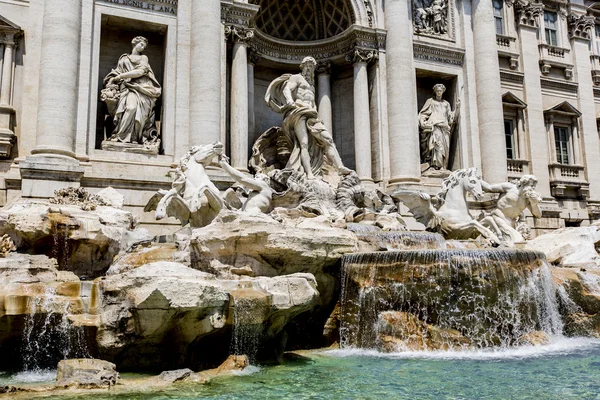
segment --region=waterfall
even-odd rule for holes
[[[563,327],[557,304],[557,291],[543,253],[518,250],[460,250],[417,250],[351,254],[343,258],[340,335],[342,346],[365,348],[411,347],[420,349],[479,348],[494,346],[506,347],[518,344],[529,335],[541,332],[548,335],[560,335]]]
[[[375,226],[356,223],[347,223],[347,229],[355,233],[359,239],[376,245],[379,249],[388,251],[399,250],[426,249],[446,249],[446,242],[444,238],[441,234],[428,232],[392,231],[383,231]]]
[[[255,363],[262,340],[263,324],[268,313],[268,304],[265,297],[242,297],[236,294],[233,295],[233,319],[232,336],[230,346],[230,354],[235,355],[247,355],[250,363]]]
[[[27,307],[22,338],[22,366],[24,371],[38,371],[55,368],[59,360],[70,358],[91,358],[87,347],[83,327],[74,327],[68,318],[69,310],[69,301],[59,300],[54,288],[47,287],[44,293],[28,296]]]

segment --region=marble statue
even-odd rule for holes
[[[223,155],[223,146],[219,141],[209,145],[195,146],[181,158],[175,171],[175,177],[170,190],[160,190],[150,199],[143,211],[155,211],[155,216],[158,221],[168,216],[178,218],[183,226],[189,223],[191,228],[203,227],[209,224],[219,213],[224,206],[224,202],[218,189],[210,180],[204,168],[212,163],[214,158]]]
[[[300,65],[302,72],[298,74],[285,74],[271,82],[265,96],[266,103],[273,111],[283,114],[283,121],[282,132],[291,145],[291,153],[285,167],[304,172],[311,179],[321,174],[321,169],[325,156],[339,173],[345,173],[350,172],[344,166],[335,145],[331,134],[320,119],[317,110],[315,100],[314,74],[317,63],[313,57],[305,57]]]
[[[452,110],[449,102],[442,98],[446,88],[443,84],[436,84],[433,89],[434,91],[434,96],[427,100],[425,104],[419,113],[418,120],[421,133],[421,156],[422,162],[428,164],[430,168],[438,170],[447,170],[448,166],[451,134],[455,124],[458,119],[458,111],[460,107],[460,99],[457,99],[456,110]]]
[[[142,54],[148,44],[147,38],[139,36],[132,40],[133,48],[131,54],[123,54],[119,59],[117,65],[104,79],[105,88],[101,92],[101,100],[106,103],[115,127],[107,142],[118,142],[136,144],[157,148],[160,142],[159,135],[155,122],[155,105],[157,100],[161,95],[161,87],[154,74],[146,55]]]
[[[424,224],[428,230],[443,234],[448,239],[455,239],[462,240],[474,238],[480,235],[487,239],[495,246],[499,245],[500,241],[496,235],[481,222],[475,219],[469,211],[467,197],[469,193],[477,200],[481,200],[484,193],[483,186],[484,182],[475,168],[471,168],[453,171],[447,178],[442,181],[441,190],[434,198],[423,192],[411,190],[399,189],[391,195],[395,200],[403,202],[413,214],[416,220]]]
[[[535,191],[538,180],[534,175],[523,175],[516,184],[509,182],[497,184],[489,184],[486,182],[482,182],[482,189],[487,192],[500,194],[495,209],[485,217],[490,217],[491,221],[483,223],[491,227],[508,247],[525,240],[522,234],[518,229],[517,224],[525,209],[529,209],[533,216],[537,218],[542,218],[542,212],[540,208],[540,204],[542,200],[541,195]]]
[[[272,205],[272,199],[274,191],[269,185],[270,179],[267,175],[259,173],[252,177],[240,172],[229,164],[228,159],[225,155],[221,154],[219,157],[219,164],[223,170],[229,174],[234,180],[245,188],[249,189],[248,195],[244,202],[241,206],[241,210],[250,213],[267,213],[271,211]]]
[[[448,20],[447,16],[448,10],[448,0],[413,0],[413,20],[414,28],[417,33],[423,33],[437,35],[445,35],[448,31]]]

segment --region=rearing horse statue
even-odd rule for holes
[[[218,189],[210,180],[204,168],[211,163],[215,157],[223,153],[223,146],[219,141],[209,145],[199,146],[194,146],[186,155],[181,158],[175,172],[177,174],[170,190],[159,190],[150,200],[144,208],[146,212],[155,210],[155,216],[158,221],[168,216],[178,218],[183,226],[189,223],[192,228],[202,227],[211,223],[225,205]]]
[[[476,237],[481,235],[490,241],[492,245],[497,246],[500,242],[495,234],[480,222],[473,218],[468,209],[467,194],[470,193],[476,200],[480,200],[483,196],[482,179],[477,172],[476,167],[454,171],[442,181],[441,190],[434,198],[425,193],[416,191],[400,189],[391,195],[395,200],[403,202],[410,210],[418,221],[424,224],[428,230],[443,234],[448,239],[457,239],[462,240]]]

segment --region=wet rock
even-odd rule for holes
[[[534,331],[523,335],[518,339],[517,343],[520,345],[531,345],[536,346],[541,345],[545,345],[549,344],[551,340],[548,334],[544,332],[540,331]]]
[[[552,271],[555,281],[559,286],[559,298],[561,305],[561,313],[563,314],[565,326],[564,327],[565,334],[572,336],[589,336],[600,337],[600,270],[584,270],[572,268],[553,268]]]
[[[596,225],[586,227],[566,228],[559,229],[549,233],[544,234],[530,241],[526,242],[525,248],[531,250],[540,251],[546,254],[547,261],[558,267],[576,267],[593,268],[600,267],[600,257],[596,249],[600,244],[600,233]]]
[[[165,371],[161,373],[158,377],[158,379],[166,382],[171,383],[184,380],[188,378],[193,374],[192,370],[185,368],[186,369],[181,369],[169,371]]]
[[[237,371],[241,371],[250,365],[248,357],[245,355],[230,355],[217,369],[216,367],[215,373],[220,375],[226,372]]]
[[[113,386],[118,382],[119,375],[114,364],[107,361],[94,359],[74,359],[70,360],[63,360],[59,362],[57,370],[57,386],[78,386],[94,388],[109,386]]]
[[[426,323],[418,319],[418,317],[410,313],[389,311],[380,314],[377,325],[377,344],[380,351],[387,352],[396,352],[404,350],[414,351],[431,350],[441,350],[458,349],[468,347],[471,341],[456,330],[450,329],[443,329]]]

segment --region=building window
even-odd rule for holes
[[[595,53],[596,55],[600,55],[600,25],[595,25],[595,51],[596,49]]]
[[[496,34],[502,35],[504,34],[503,11],[503,0],[493,0],[494,14],[495,24],[496,30]]]
[[[555,126],[554,131],[556,151],[556,156],[558,164],[570,164],[570,158],[569,129],[566,127],[561,127]]]
[[[516,149],[515,142],[515,133],[514,129],[515,125],[513,120],[509,119],[505,119],[504,121],[505,139],[506,143],[507,159],[512,160],[517,159]]]
[[[544,22],[545,32],[546,44],[553,46],[558,46],[557,25],[558,27],[557,20],[557,13],[553,12],[545,11],[544,14]]]

